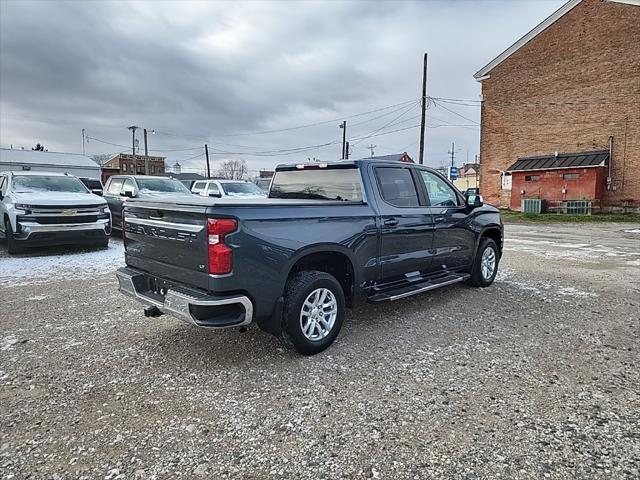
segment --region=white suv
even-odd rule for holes
[[[43,246],[81,243],[107,247],[111,228],[111,218],[106,200],[91,193],[77,177],[61,173],[43,172],[0,172],[0,238],[6,238],[9,253],[19,253],[27,246]]]
[[[191,189],[192,193],[203,196],[220,198],[224,197],[257,198],[264,198],[268,195],[255,184],[247,181],[239,180],[202,180],[194,182]]]

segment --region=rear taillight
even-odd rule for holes
[[[224,218],[222,219],[208,219],[207,227],[208,237],[208,255],[209,273],[214,274],[226,274],[231,272],[233,265],[233,254],[232,249],[227,246],[224,242],[225,235],[236,230],[237,226],[237,220]]]

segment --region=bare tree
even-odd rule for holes
[[[48,149],[45,149],[44,145],[37,143],[35,147],[32,147],[32,150],[35,151],[48,151]]]
[[[220,167],[217,171],[216,174],[219,178],[233,180],[239,180],[243,179],[247,176],[248,172],[248,167],[246,161],[241,159],[224,160]]]
[[[113,154],[96,154],[91,156],[91,159],[96,163],[101,166],[103,165],[109,160],[113,157]]]

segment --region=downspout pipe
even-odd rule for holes
[[[611,189],[612,181],[611,174],[613,155],[613,142],[614,138],[613,136],[609,136],[608,142],[609,146],[609,155],[608,168],[607,189]]]

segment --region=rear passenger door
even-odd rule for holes
[[[424,192],[417,183],[417,179],[411,166],[397,165],[399,166],[377,166],[373,168],[380,198],[379,204],[380,218],[380,259],[383,282],[406,279],[424,273],[430,269],[433,237],[433,228],[431,214],[427,207]]]
[[[433,250],[433,262],[431,268],[433,272],[465,269],[470,266],[475,246],[475,235],[468,222],[468,213],[463,197],[457,193],[455,188],[443,177],[436,173],[422,168],[416,170],[429,201],[428,210],[434,221]]]

